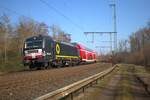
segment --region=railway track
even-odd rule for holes
[[[73,92],[75,92],[80,89],[82,88],[83,89],[83,93],[85,88],[87,85],[94,83],[92,82],[97,82],[97,81],[105,76],[114,70],[116,66],[115,66],[113,67],[112,67],[99,73],[84,79],[74,83],[62,88],[52,92],[46,94],[35,99],[36,100],[48,100],[46,99],[51,100],[58,100],[65,97],[69,95],[71,95],[71,100],[73,100]]]
[[[100,72],[107,69],[111,67],[111,66],[112,65],[108,64],[94,63],[96,64],[82,65],[75,67],[69,67],[54,69],[47,70],[29,71],[20,72],[7,74],[0,76],[0,95],[1,93],[0,99],[3,100],[7,99],[8,100],[13,100],[20,99],[27,100],[31,100],[35,98],[40,96],[58,89],[73,83],[88,77]]]
[[[83,65],[95,64],[92,62],[87,62],[89,63],[85,62],[83,62],[78,65],[62,66],[64,67],[60,66],[55,67],[49,66],[48,68],[44,68],[38,69],[37,68],[29,69],[28,67],[24,69],[17,71],[4,72],[0,72],[0,76],[2,76],[8,74],[12,74],[16,73],[14,74],[18,73],[29,72],[36,71],[47,70],[51,70],[61,68],[73,67],[77,67]],[[100,63],[102,62],[98,62],[96,63]]]

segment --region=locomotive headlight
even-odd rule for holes
[[[46,55],[44,50],[43,52],[43,56],[45,56]]]
[[[24,47],[25,48],[27,48],[27,44],[25,42]]]
[[[38,52],[41,53],[42,53],[42,49],[38,49]]]
[[[25,54],[28,54],[28,51],[24,51]]]
[[[43,56],[45,56],[45,51],[43,50],[42,52],[42,49],[38,49],[38,53],[42,55]]]

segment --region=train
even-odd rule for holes
[[[23,62],[24,66],[29,66],[30,69],[37,68],[42,68],[66,66],[70,66],[77,65],[83,63],[92,62],[96,62],[96,53],[92,50],[87,48],[80,44],[75,42],[73,43],[59,42],[55,40],[52,37],[48,36],[38,35],[36,36],[32,36],[28,38],[24,41],[23,52]]]

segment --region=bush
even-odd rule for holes
[[[3,60],[0,64],[1,66],[0,67],[0,71],[5,72],[19,71],[22,70],[26,69],[28,67],[26,67],[22,64],[22,60],[21,57],[17,56],[13,56],[15,57],[10,57],[12,58],[8,57],[6,64]]]

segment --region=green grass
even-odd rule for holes
[[[98,88],[94,88],[93,92],[94,91],[93,93],[92,91],[92,95],[90,91],[89,94],[85,95],[88,97],[85,97],[85,100],[92,100],[93,97],[93,100],[96,100],[98,95],[101,95],[102,91],[103,93],[103,88],[99,88],[102,87],[107,87],[107,86],[112,78],[113,76],[114,78],[115,74],[119,74],[120,75],[120,79],[118,85],[117,83],[118,87],[117,96],[114,98],[117,100],[134,100],[134,96],[133,91],[134,93],[134,88],[132,87],[134,87],[132,82],[134,81],[134,74],[137,74],[146,75],[146,71],[144,67],[142,66],[138,66],[131,64],[117,64],[119,67],[116,68],[113,72],[109,74],[105,77],[103,78],[105,79],[100,80],[96,86],[96,87],[100,87]]]
[[[103,90],[104,89],[100,87],[108,87],[107,86],[109,83],[111,79],[118,71],[119,70],[117,66],[114,71],[113,69],[113,72],[112,72],[104,77],[103,79],[98,80],[98,84],[94,85],[97,87],[98,87],[100,88],[94,88],[93,92],[92,93],[90,92],[85,93],[87,92],[85,92],[84,100],[96,100],[98,95],[101,95],[101,93]]]
[[[132,91],[132,87],[131,86],[129,74],[130,74],[129,70],[132,70],[133,67],[125,65],[122,65],[118,68],[120,68],[120,73],[122,78],[121,79],[120,83],[118,84],[121,86],[118,86],[122,89],[121,90],[120,92],[119,90],[120,94],[117,98],[117,100],[134,100],[134,99],[131,93]]]
[[[0,72],[3,73],[12,72],[16,71],[20,71],[26,69],[26,68],[22,63],[20,59],[11,59],[7,60],[6,64],[5,62],[1,62],[0,65]]]

